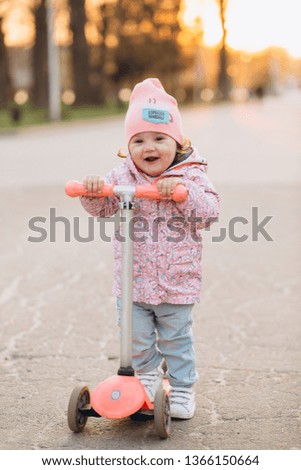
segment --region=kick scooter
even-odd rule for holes
[[[68,410],[68,424],[70,429],[75,432],[81,432],[85,427],[88,417],[104,417],[110,419],[118,419],[129,417],[133,420],[142,421],[153,418],[157,434],[161,438],[166,438],[170,436],[170,425],[171,421],[169,399],[170,384],[164,375],[161,386],[157,389],[153,403],[151,402],[142,384],[135,375],[132,365],[132,299],[133,277],[133,249],[131,233],[134,204],[133,199],[139,197],[157,199],[164,199],[155,185],[128,186],[104,185],[101,192],[97,194],[87,192],[82,183],[71,181],[65,185],[65,193],[71,197],[81,196],[96,197],[119,196],[121,200],[119,204],[121,212],[121,228],[124,239],[122,246],[121,295],[120,363],[117,374],[100,383],[90,394],[88,386],[78,386],[74,388],[69,401]],[[183,185],[177,185],[171,199],[176,202],[180,202],[186,199],[188,191]]]

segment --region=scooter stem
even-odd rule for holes
[[[131,224],[134,206],[133,197],[142,197],[160,200],[165,198],[158,190],[155,185],[128,186],[124,185],[104,185],[102,190],[99,194],[90,193],[86,190],[83,184],[75,181],[71,181],[65,185],[65,191],[68,196],[74,197],[78,196],[99,197],[120,196],[122,202],[118,203],[121,210],[121,232],[124,238],[121,242],[122,250],[121,296],[121,330],[120,353],[120,367],[118,371],[118,375],[134,375],[134,371],[132,367],[132,301],[133,297],[132,293],[133,287],[133,224]],[[188,190],[184,185],[178,184],[170,198],[176,202],[182,202],[188,197]]]
[[[133,279],[133,247],[132,226],[131,222],[133,215],[134,204],[132,202],[134,195],[129,192],[123,193],[121,194],[122,198],[122,202],[119,204],[121,212],[121,234],[123,238],[121,243],[122,255],[121,282],[121,327],[120,350],[120,368],[118,372],[119,375],[134,375],[134,372],[132,368],[132,301]]]

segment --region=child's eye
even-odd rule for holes
[[[164,140],[164,137],[163,136],[160,136],[156,137],[157,142],[158,141],[160,141]]]
[[[135,142],[133,143],[135,143],[139,144],[143,142],[142,139],[137,139],[133,141]]]

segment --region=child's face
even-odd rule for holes
[[[161,174],[169,167],[174,160],[177,148],[177,144],[174,139],[165,134],[156,132],[141,132],[132,137],[129,143],[129,149],[132,159],[136,166],[146,174],[153,177],[159,176]]]

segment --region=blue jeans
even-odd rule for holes
[[[149,372],[159,366],[164,357],[167,365],[167,376],[172,387],[190,387],[198,380],[198,376],[195,366],[195,355],[193,345],[192,328],[192,312],[193,304],[172,304],[164,303],[157,305],[143,303],[133,302],[133,330],[132,334],[133,338],[133,368],[139,373],[144,373]],[[118,324],[120,324],[121,306],[121,299],[117,297],[117,302]]]

